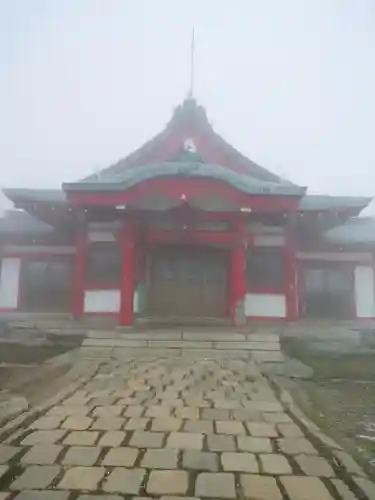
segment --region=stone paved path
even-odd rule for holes
[[[280,399],[278,392],[259,372],[256,366],[242,361],[221,361],[148,358],[118,362],[102,362],[92,377],[59,403],[46,408],[10,431],[0,434],[0,499],[35,500],[80,500],[138,498],[205,498],[268,500],[357,500],[375,498],[375,488],[351,457],[299,413],[284,393]]]

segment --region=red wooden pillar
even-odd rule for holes
[[[297,320],[299,315],[298,310],[298,287],[297,264],[297,260],[295,238],[295,218],[293,213],[287,225],[284,252],[285,278],[286,313],[286,320],[292,322]]]
[[[134,292],[134,282],[135,274],[134,270],[135,266],[135,252],[134,229],[133,221],[127,221],[124,227],[124,231],[122,241],[122,246],[123,266],[122,271],[121,292],[120,325],[126,326],[130,326],[133,324],[134,314],[133,308]]]
[[[85,264],[87,245],[87,232],[86,227],[80,227],[76,234],[76,247],[74,267],[72,299],[72,315],[76,318],[81,317],[84,313],[84,292]]]
[[[245,221],[241,220],[236,223],[236,231],[238,235],[237,241],[231,249],[230,264],[230,306],[232,319],[234,324],[236,323],[236,307],[239,302],[245,300],[246,290],[246,258],[245,235]]]

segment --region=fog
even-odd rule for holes
[[[195,97],[206,109],[215,130],[244,154],[272,171],[309,188],[309,192],[342,195],[375,195],[375,149],[371,142],[375,127],[375,2],[368,0],[257,0],[207,0],[203,1],[149,0],[0,0],[0,185],[8,187],[59,187],[62,182],[76,180],[125,156],[162,129],[175,107],[184,99],[189,89],[191,29],[195,28],[196,50]],[[375,213],[374,204],[367,212]]]

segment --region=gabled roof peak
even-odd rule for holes
[[[196,99],[192,97],[187,97],[182,103],[175,108],[172,116],[170,120],[167,125],[167,128],[175,128],[177,125],[181,127],[185,126],[192,127],[196,130],[201,130],[205,128],[209,128],[210,126],[205,108],[197,103]]]

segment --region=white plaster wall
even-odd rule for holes
[[[283,234],[259,234],[254,236],[254,246],[276,247],[284,246],[285,244],[285,238]]]
[[[282,318],[286,317],[286,300],[285,295],[281,294],[252,294],[250,293],[245,295],[245,315],[249,317],[253,316],[258,317]]]
[[[115,242],[116,240],[114,235],[112,231],[101,231],[98,230],[94,231],[89,231],[88,236],[89,243],[90,242]]]
[[[332,261],[336,262],[338,261],[343,262],[347,261],[366,262],[372,262],[372,254],[368,252],[298,252],[297,258],[301,260],[313,260]]]
[[[360,318],[370,318],[375,316],[375,304],[374,281],[374,271],[372,267],[368,266],[357,266],[355,269],[355,286],[354,284],[355,295],[356,315]]]
[[[16,309],[18,304],[19,281],[21,262],[20,258],[3,258],[1,262],[0,285],[0,308]]]
[[[86,290],[84,294],[84,313],[90,313],[94,312],[97,313],[116,313],[120,311],[121,294],[120,290]]]

